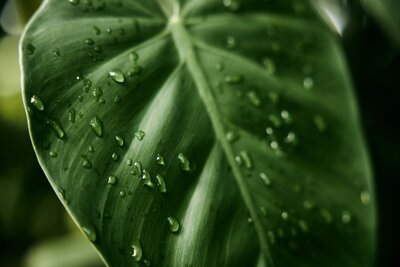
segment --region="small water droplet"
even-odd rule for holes
[[[165,166],[166,165],[164,159],[164,157],[162,155],[158,154],[157,153],[156,160],[157,164],[163,166]]]
[[[117,135],[115,138],[118,146],[123,147],[124,145],[124,140],[122,139],[123,138]]]
[[[313,119],[313,121],[319,132],[325,132],[327,127],[326,124],[326,123],[323,117],[319,115],[315,115]]]
[[[91,242],[96,242],[97,238],[96,232],[94,228],[92,227],[88,227],[88,226],[86,227],[82,227],[82,229],[84,233]]]
[[[281,213],[281,218],[284,220],[288,220],[289,216],[288,212],[284,211]]]
[[[332,214],[327,210],[326,209],[322,209],[320,212],[322,217],[327,224],[328,224],[332,223],[333,219]]]
[[[313,87],[314,86],[314,82],[312,78],[310,77],[305,77],[303,81],[303,87],[307,90],[311,90]]]
[[[178,156],[178,161],[179,159],[181,169],[187,172],[191,172],[192,170],[191,164],[187,157],[182,153],[181,152]]]
[[[177,233],[180,229],[180,224],[177,218],[173,217],[174,216],[169,216],[167,219],[169,230],[169,231],[173,233]]]
[[[299,226],[301,230],[305,233],[307,233],[309,230],[307,223],[303,220],[299,220],[298,223]]]
[[[145,132],[141,130],[139,130],[135,132],[135,137],[140,141],[142,141],[143,140],[145,136]]]
[[[52,52],[53,52],[54,57],[58,57],[61,56],[61,52],[60,52],[59,48],[54,48]]]
[[[135,240],[132,244],[131,246],[132,248],[132,256],[135,262],[140,262],[142,259],[143,253],[139,240]]]
[[[120,83],[124,83],[125,81],[125,77],[123,73],[120,69],[114,69],[109,72],[109,75],[115,82]]]
[[[93,145],[90,144],[88,148],[89,152],[93,153],[95,150],[93,146]]]
[[[33,55],[34,54],[36,49],[34,45],[30,44],[28,44],[27,47],[27,51],[29,55]]]
[[[310,210],[314,208],[314,203],[312,203],[312,202],[308,200],[304,200],[303,202],[303,206],[305,210]]]
[[[236,163],[240,166],[244,165],[243,164],[243,160],[241,156],[240,155],[236,155],[235,158]]]
[[[130,172],[133,176],[137,176],[138,177],[142,174],[143,170],[142,169],[142,164],[140,162],[136,161],[137,162],[134,162],[133,170]]]
[[[68,0],[68,2],[72,5],[78,5],[80,1],[81,0]]]
[[[234,11],[238,11],[240,8],[240,2],[237,0],[223,0],[223,5],[229,9],[229,10]]]
[[[276,70],[275,63],[269,58],[264,58],[263,60],[263,64],[265,68],[267,75],[274,75]]]
[[[368,205],[370,202],[370,195],[368,191],[362,191],[360,195],[360,199],[362,204],[364,205]]]
[[[285,142],[288,144],[290,144],[294,145],[298,143],[298,140],[296,134],[293,132],[289,132],[287,136],[285,138]]]
[[[128,160],[127,158],[127,164],[128,166],[132,166],[133,164],[133,160],[129,158]]]
[[[101,29],[99,27],[95,26],[93,26],[94,33],[97,35],[100,35],[101,33]]]
[[[111,160],[117,161],[119,159],[119,155],[117,153],[113,153],[111,157],[113,159]]]
[[[221,63],[217,63],[215,66],[218,71],[222,71],[224,68],[224,64],[220,62]]]
[[[273,128],[269,127],[267,127],[266,130],[267,135],[271,136],[271,134],[272,136],[274,132]]]
[[[108,184],[113,185],[115,185],[117,182],[117,177],[113,175],[112,175],[108,177]]]
[[[141,179],[143,183],[143,185],[148,186],[146,187],[154,188],[154,184],[151,179],[150,173],[146,170],[143,170],[142,176]]]
[[[286,110],[282,110],[281,113],[281,117],[286,124],[291,124],[292,122],[292,117],[290,113]]]
[[[246,151],[242,151],[241,150],[240,155],[243,161],[245,167],[250,170],[251,168],[252,170],[253,165],[252,160],[249,153]]]
[[[56,152],[52,150],[49,152],[49,155],[54,158],[57,157],[57,152]]]
[[[85,156],[82,156],[82,167],[84,167],[86,169],[90,169],[92,168],[92,164],[90,160]]]
[[[119,194],[121,198],[124,198],[126,195],[125,191],[120,191]]]
[[[251,104],[256,107],[260,107],[262,104],[262,102],[260,98],[256,92],[254,91],[249,91],[248,93],[247,91],[247,96]]]
[[[274,127],[279,128],[281,127],[282,123],[281,119],[276,115],[274,114],[270,114],[268,117],[269,121],[273,124]]]
[[[94,116],[89,123],[90,126],[92,130],[98,137],[102,137],[103,133],[103,124],[99,117],[98,116]]]
[[[232,143],[236,141],[239,137],[236,133],[232,131],[228,131],[226,134],[226,138],[228,142]]]
[[[97,100],[95,101],[99,101],[100,97],[103,95],[103,91],[102,91],[101,87],[95,87],[95,88],[92,92],[92,96]]]
[[[87,38],[86,40],[85,38],[85,43],[90,46],[94,45],[95,43],[93,39],[89,38]]]
[[[227,84],[241,84],[244,80],[243,76],[241,75],[234,74],[232,75],[226,75],[224,79]]]
[[[131,52],[129,55],[130,60],[134,62],[137,62],[139,58],[139,56],[137,52]]]
[[[131,77],[140,75],[142,73],[143,69],[141,66],[137,65],[136,65],[132,67],[131,67],[128,72],[128,75]]]
[[[51,119],[49,119],[45,122],[52,128],[56,135],[58,139],[63,139],[65,137],[65,133],[62,128],[60,124],[56,121]]]
[[[84,85],[83,86],[83,91],[86,93],[88,93],[92,85],[92,81],[88,79],[85,78],[83,81]]]
[[[226,39],[226,47],[230,49],[236,48],[238,44],[236,38],[232,36],[228,36]]]
[[[265,173],[261,172],[259,175],[259,176],[262,180],[266,186],[270,186],[271,185],[271,181],[267,175]]]
[[[158,187],[160,192],[162,193],[166,193],[167,191],[165,181],[163,176],[158,174],[156,175],[157,185]]]
[[[74,108],[70,108],[70,110],[68,112],[68,121],[72,123],[74,123],[76,118],[76,110]]]
[[[346,210],[342,212],[342,222],[345,224],[349,224],[351,222],[352,218],[352,216],[350,212]]]
[[[45,107],[44,106],[43,102],[40,97],[39,97],[35,95],[33,95],[30,100],[30,102],[32,105],[33,106],[39,111],[43,111]]]

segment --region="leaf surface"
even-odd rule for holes
[[[75,220],[111,266],[327,266],[372,266],[374,256],[375,222],[374,199],[369,165],[347,69],[340,47],[307,2],[246,0],[134,1],[130,0],[108,1],[47,0],[30,23],[21,43],[24,97],[33,143],[40,162],[50,182]]]

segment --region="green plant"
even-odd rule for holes
[[[21,44],[24,97],[33,144],[42,167],[65,206],[110,266],[134,266],[138,264],[161,266],[373,266],[375,237],[375,212],[371,174],[346,63],[336,38],[326,27],[311,5],[305,1],[215,0],[201,1],[131,1],[125,0],[111,1],[47,0],[29,25]]]

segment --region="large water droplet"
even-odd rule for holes
[[[45,122],[52,128],[56,135],[58,139],[63,139],[65,135],[65,133],[62,128],[60,124],[56,121],[51,119],[49,119]]]
[[[150,173],[146,170],[143,170],[143,173],[141,179],[142,179],[143,185],[148,186],[146,187],[154,188],[154,184],[151,179]]]
[[[143,140],[145,136],[145,132],[141,130],[139,130],[135,132],[135,137],[140,141],[142,141]]]
[[[91,128],[95,134],[99,137],[102,137],[103,133],[103,124],[99,117],[98,116],[94,116],[89,123]]]
[[[84,233],[91,242],[96,242],[97,238],[96,232],[94,228],[92,227],[86,226],[88,227],[82,227],[82,229]]]
[[[162,193],[166,193],[167,191],[165,181],[163,176],[158,174],[156,175],[157,185],[158,187],[160,192]]]
[[[120,83],[124,83],[125,79],[125,77],[123,73],[120,69],[114,69],[109,72],[109,75],[115,82]]]
[[[168,226],[169,227],[169,231],[173,233],[177,233],[180,229],[180,224],[177,218],[176,218],[172,216],[171,216],[167,218]]]
[[[37,110],[42,111],[43,111],[45,107],[44,106],[43,102],[40,97],[39,97],[35,95],[33,95],[30,100],[30,102]]]
[[[132,256],[135,262],[140,262],[142,260],[143,252],[141,247],[140,242],[139,240],[135,240],[132,244]]]

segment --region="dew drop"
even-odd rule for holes
[[[177,233],[180,229],[180,224],[177,218],[173,217],[174,216],[169,216],[167,219],[169,230],[169,231],[173,233]]]
[[[30,44],[28,44],[27,47],[27,51],[29,55],[33,55],[34,54],[36,49],[34,45]]]
[[[56,121],[51,119],[48,119],[46,122],[53,130],[55,133],[58,139],[63,139],[65,135],[65,133],[62,128],[60,124]]]
[[[326,124],[326,123],[323,117],[319,115],[315,115],[313,119],[313,121],[316,127],[319,132],[325,132],[327,127]]]
[[[54,50],[53,48],[53,52],[52,50],[54,57],[58,57],[61,56],[61,52],[60,52],[59,48],[55,48]]]
[[[266,186],[270,186],[271,185],[271,181],[270,179],[265,173],[261,172],[259,175],[259,176],[262,180]]]
[[[291,144],[294,145],[298,143],[297,137],[295,133],[293,132],[289,132],[287,136],[285,137],[285,141],[287,144]]]
[[[93,146],[93,145],[90,144],[88,148],[89,152],[93,153],[95,150]]]
[[[131,246],[132,248],[132,256],[135,262],[140,262],[142,259],[143,253],[139,240],[137,240],[133,242]]]
[[[93,227],[82,227],[82,229],[84,233],[90,241],[94,243],[95,241],[96,243],[97,237],[96,232]]]
[[[101,33],[101,29],[99,27],[95,26],[93,26],[94,33],[97,35],[100,35]]]
[[[247,91],[247,96],[251,104],[256,107],[260,107],[262,104],[262,102],[260,98],[256,92],[254,91],[249,91],[248,93]]]
[[[86,169],[90,169],[92,168],[92,164],[90,160],[85,156],[82,156],[82,167],[84,167]]]
[[[223,5],[228,8],[228,9],[232,11],[236,11],[240,9],[240,2],[237,0],[223,0]]]
[[[33,95],[30,100],[30,102],[37,110],[42,111],[43,111],[45,107],[44,106],[43,102],[40,97],[39,97],[35,95]]]
[[[134,162],[133,170],[130,173],[135,176],[139,177],[142,173],[143,172],[142,168],[142,164],[140,162],[136,161],[137,162]]]
[[[163,176],[159,174],[156,175],[157,185],[158,187],[160,192],[162,193],[166,193],[167,191],[165,181]]]
[[[124,140],[122,139],[123,138],[117,135],[115,138],[118,146],[123,147],[124,145]]]
[[[71,108],[68,112],[68,121],[72,123],[74,123],[76,118],[76,110],[73,108]]]
[[[144,185],[150,188],[154,188],[154,184],[151,179],[150,173],[147,170],[143,170],[142,176],[141,179],[143,183],[143,185]]]
[[[232,143],[236,141],[239,137],[236,133],[232,131],[228,131],[226,134],[226,138],[228,142]]]
[[[109,75],[115,82],[120,83],[124,83],[125,81],[125,77],[123,73],[120,69],[114,69],[109,72]]]
[[[314,208],[314,203],[312,203],[312,202],[308,200],[304,200],[303,203],[303,208],[306,210],[310,210]]]
[[[97,100],[95,101],[99,101],[100,98],[103,94],[103,92],[101,88],[100,87],[96,87],[92,92],[92,96]]]
[[[368,191],[362,191],[360,195],[360,199],[362,204],[364,205],[368,205],[370,202],[370,195]]]
[[[224,79],[227,84],[240,84],[242,83],[244,79],[242,75],[238,75],[234,74],[235,75],[226,75]]]
[[[135,137],[140,141],[142,141],[143,140],[145,136],[145,132],[141,130],[139,130],[135,132]]]
[[[89,38],[87,38],[86,40],[85,38],[85,43],[90,46],[94,45],[95,43],[93,39]]]
[[[128,166],[132,166],[133,164],[133,163],[132,159],[128,158],[130,159],[127,159],[127,164]]]
[[[52,158],[56,158],[57,156],[57,152],[56,152],[52,150],[49,152],[49,154]]]
[[[241,156],[240,155],[236,155],[235,158],[236,163],[240,166],[244,165],[243,164],[243,160]]]
[[[274,75],[276,70],[275,64],[272,60],[268,58],[264,58],[262,63],[263,63],[264,66],[266,71],[267,75]]]
[[[332,223],[333,219],[332,214],[327,210],[326,209],[322,209],[320,212],[322,217],[327,224],[328,224]]]
[[[345,224],[349,224],[351,222],[352,218],[352,216],[350,212],[346,210],[342,212],[342,222]]]
[[[305,77],[303,81],[303,87],[307,90],[311,90],[313,87],[314,86],[314,82],[312,78],[310,77]]]
[[[178,156],[178,161],[179,159],[181,169],[187,172],[191,172],[192,170],[190,162],[186,156],[182,153],[181,152]]]
[[[137,52],[131,52],[129,55],[130,60],[134,62],[137,62],[139,58],[139,56]]]
[[[251,168],[252,170],[253,165],[252,160],[248,152],[246,151],[242,151],[241,150],[240,155],[243,161],[245,167],[250,170]]]
[[[126,195],[125,191],[120,191],[119,194],[121,198],[124,198]]]
[[[281,218],[286,221],[287,219],[288,221],[289,216],[288,212],[284,211],[281,213]]]
[[[113,159],[111,160],[117,161],[119,159],[119,155],[117,153],[113,153],[111,157]]]
[[[230,49],[236,48],[238,44],[237,43],[237,42],[236,38],[232,36],[228,36],[226,39],[226,47]]]
[[[164,157],[162,155],[158,154],[157,153],[156,160],[157,164],[161,166],[165,166],[166,165],[165,162]]]
[[[92,130],[98,137],[102,137],[103,133],[103,124],[99,117],[98,116],[94,116],[89,123],[90,126]]]
[[[292,122],[292,117],[290,113],[286,110],[282,110],[281,113],[281,117],[286,124],[291,124]]]
[[[128,74],[131,77],[140,75],[142,73],[143,69],[141,66],[137,65],[133,66],[133,67],[129,69]]]
[[[68,0],[68,2],[72,5],[78,5],[80,1],[78,0]]]
[[[307,233],[309,230],[307,223],[303,220],[299,220],[298,223],[299,226],[301,230],[305,233]]]
[[[112,175],[108,177],[108,184],[113,185],[115,185],[117,182],[117,177],[113,175]]]

